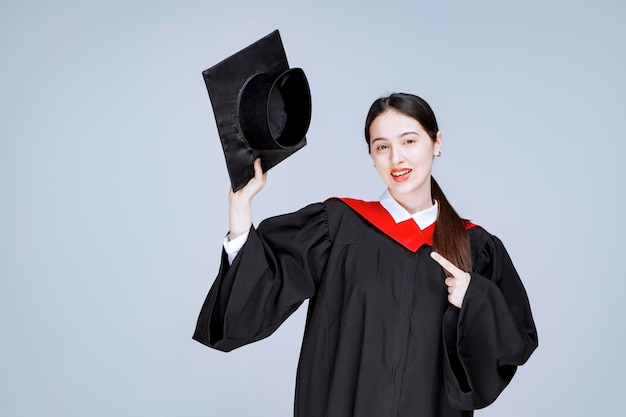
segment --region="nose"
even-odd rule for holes
[[[404,160],[404,156],[401,147],[397,146],[393,146],[391,149],[390,155],[391,159],[391,163],[396,165],[402,163]]]

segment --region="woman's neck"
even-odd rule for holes
[[[428,190],[419,190],[419,192],[415,192],[410,194],[406,194],[396,195],[390,190],[392,196],[406,211],[412,215],[418,212],[428,209],[434,205],[432,199],[430,187],[424,187]]]

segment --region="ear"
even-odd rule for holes
[[[441,154],[441,150],[443,138],[443,135],[441,131],[438,131],[436,135],[436,139],[434,143],[433,150],[433,156],[438,156]]]

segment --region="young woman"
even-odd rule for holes
[[[227,239],[220,272],[202,308],[193,339],[224,352],[269,336],[306,298],[310,301],[296,384],[295,415],[300,417],[471,416],[472,411],[492,403],[537,346],[537,336],[526,292],[501,241],[482,228],[458,217],[431,175],[433,159],[441,154],[442,137],[430,106],[419,97],[408,94],[396,94],[374,101],[366,120],[365,135],[376,170],[388,188],[376,203],[350,199],[332,199],[305,207],[297,212],[268,219],[255,228],[251,222],[251,201],[266,183],[258,160],[255,165],[256,177],[237,193],[230,193],[230,233]]]

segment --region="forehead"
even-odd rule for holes
[[[407,133],[414,132],[418,134],[426,134],[425,130],[417,120],[411,117],[392,109],[390,109],[376,117],[370,126],[370,136],[372,139],[379,138],[385,138],[389,139],[397,137]]]

